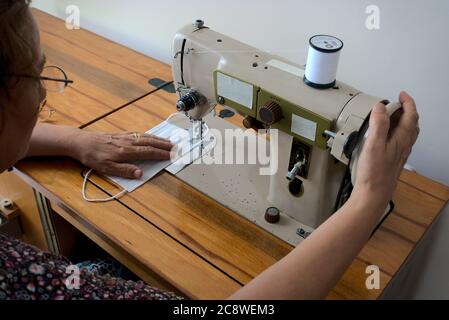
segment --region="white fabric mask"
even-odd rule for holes
[[[191,141],[191,135],[189,130],[181,128],[167,121],[164,121],[147,132],[148,133],[163,138],[168,139],[176,146],[175,149],[176,156],[170,160],[164,161],[153,161],[149,160],[143,161],[138,161],[134,163],[137,166],[142,170],[143,174],[140,179],[129,179],[111,176],[106,176],[124,190],[111,197],[104,199],[92,199],[87,197],[86,192],[86,187],[88,179],[93,170],[89,170],[85,175],[82,190],[83,199],[90,202],[105,202],[113,200],[121,196],[127,192],[132,192],[144,184],[161,171],[170,166],[171,172],[176,174],[190,163],[185,163],[185,159],[188,153],[201,145],[201,141],[196,143]]]

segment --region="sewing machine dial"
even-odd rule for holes
[[[262,122],[267,125],[272,125],[278,122],[283,119],[283,115],[281,106],[277,103],[273,101],[270,101],[259,109],[259,116]]]

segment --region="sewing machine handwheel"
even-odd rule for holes
[[[351,133],[346,140],[343,148],[343,152],[348,159],[350,159],[355,148],[356,148],[359,138],[359,132],[355,131]]]
[[[358,161],[365,142],[367,137],[369,133],[369,115],[359,131],[358,135],[359,135],[357,143],[353,152],[352,153],[350,162],[351,180],[353,185],[355,185],[357,174]],[[403,113],[402,106],[398,101],[394,103],[389,103],[386,107],[387,113],[390,117],[390,126],[389,135],[391,135],[397,127],[399,120]]]

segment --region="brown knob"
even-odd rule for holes
[[[273,101],[271,101],[266,104],[260,108],[259,112],[259,116],[261,120],[261,121],[267,125],[271,125],[281,120],[283,117],[282,109],[279,104]]]
[[[259,121],[256,119],[250,116],[244,117],[243,124],[246,129],[252,129],[258,131],[256,130],[264,129],[264,124]]]
[[[250,116],[248,116],[244,118],[243,123],[244,127],[248,129],[251,129],[255,127],[256,125],[256,119]]]
[[[268,207],[265,213],[265,220],[269,223],[274,224],[280,221],[280,212],[278,208],[272,207]]]

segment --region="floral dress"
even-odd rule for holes
[[[183,299],[172,293],[153,288],[140,281],[136,282],[113,277],[109,275],[101,275],[96,271],[89,272],[86,268],[79,268],[76,280],[68,270],[77,270],[67,259],[50,253],[41,251],[16,239],[0,234],[0,300],[121,300],[125,299],[136,300],[175,300]]]

